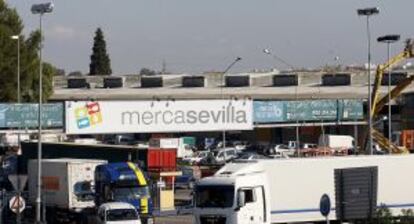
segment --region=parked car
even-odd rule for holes
[[[286,156],[293,156],[295,153],[295,149],[290,148],[286,145],[280,144],[276,145],[275,145],[274,149],[275,155]]]
[[[235,159],[239,160],[248,160],[265,159],[270,159],[271,157],[259,154],[252,152],[245,152],[247,153],[243,153],[239,155],[240,156]]]
[[[98,210],[97,221],[98,224],[134,224],[141,224],[141,221],[139,215],[134,206],[128,203],[120,202],[109,202],[111,203],[106,203],[101,205]]]
[[[318,145],[313,143],[301,143],[300,145],[300,149],[314,149],[318,148]]]
[[[220,148],[213,151],[205,158],[200,161],[200,164],[205,165],[211,165],[224,164],[224,163],[234,159],[237,158],[240,151],[235,148],[228,148],[222,149],[224,148]]]
[[[193,156],[185,157],[183,158],[183,162],[187,162],[187,163],[191,164],[191,165],[200,163],[200,161],[207,157],[210,153],[210,151],[197,151]]]
[[[237,157],[238,157],[239,152],[240,151],[235,148],[227,148],[223,149],[220,149],[213,151],[213,154],[216,160],[216,161],[221,162],[229,161]]]

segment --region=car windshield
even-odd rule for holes
[[[199,153],[198,157],[201,157],[199,158],[207,156],[207,152],[203,152]]]
[[[149,197],[149,190],[148,186],[143,186],[141,187],[118,187],[114,188],[114,200],[117,201],[125,201],[139,199],[145,197]]]
[[[243,155],[238,158],[241,159],[250,159],[255,158],[257,157],[253,154],[243,154]]]
[[[208,207],[219,207],[221,208],[232,207],[234,199],[234,186],[228,185],[220,185],[216,186],[197,186],[196,191],[196,206],[201,208]]]
[[[76,182],[74,186],[74,193],[79,201],[92,201],[94,200],[94,196],[93,185],[91,181],[83,181],[79,182]]]
[[[284,145],[277,145],[276,147],[279,149],[289,149],[288,146]]]
[[[138,215],[135,209],[111,209],[106,212],[107,220],[108,221],[119,221],[132,220],[136,220],[138,219]]]
[[[181,172],[182,170],[182,175],[185,176],[192,176],[193,174],[193,173],[192,169],[182,169]]]

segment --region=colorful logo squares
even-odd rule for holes
[[[79,107],[75,109],[75,116],[77,123],[78,128],[81,129],[86,128],[97,125],[97,124],[102,123],[102,116],[99,103],[95,102],[91,102],[93,103],[88,103],[83,107]]]

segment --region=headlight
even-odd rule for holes
[[[147,220],[147,224],[154,224],[154,222],[153,218],[148,218]]]

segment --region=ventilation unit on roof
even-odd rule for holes
[[[344,86],[351,85],[351,74],[345,73],[339,73],[337,74],[326,74],[322,75],[322,85],[325,86]]]
[[[205,77],[203,76],[184,76],[182,79],[182,87],[205,87]]]
[[[397,85],[402,81],[408,77],[408,73],[406,72],[392,72],[391,75],[391,85]],[[389,73],[384,73],[383,78],[381,82],[381,85],[388,85],[389,81]]]
[[[250,77],[247,75],[230,75],[225,77],[225,86],[228,87],[245,87],[250,86]]]
[[[104,81],[104,88],[122,88],[124,83],[124,81],[123,77],[105,77],[103,81]]]
[[[163,81],[162,77],[141,77],[141,88],[148,88],[163,87]]]
[[[89,88],[89,84],[87,83],[86,78],[69,78],[67,81],[67,88],[71,88],[69,89],[76,88]]]
[[[299,78],[297,74],[279,74],[273,76],[273,86],[298,86],[299,84]]]

